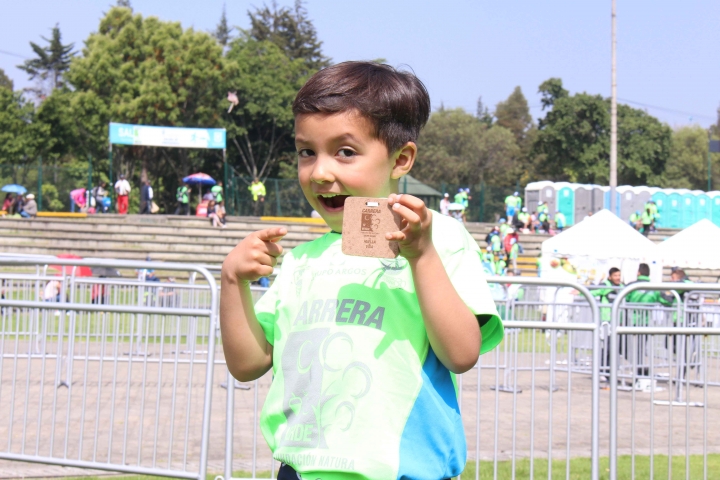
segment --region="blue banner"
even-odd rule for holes
[[[109,127],[111,144],[169,147],[212,149],[226,149],[226,129],[188,128],[180,127],[149,126],[128,124],[110,123]]]

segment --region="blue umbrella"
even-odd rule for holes
[[[26,188],[20,185],[14,184],[10,184],[3,186],[1,190],[3,192],[9,193],[24,194],[28,191],[27,190]]]
[[[189,185],[215,185],[216,181],[208,175],[204,173],[195,173],[183,178],[183,182]]]

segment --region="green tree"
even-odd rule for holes
[[[236,164],[251,177],[263,177],[272,172],[279,160],[294,151],[293,136],[294,118],[291,109],[292,102],[297,92],[307,78],[305,71],[306,67],[302,59],[291,59],[274,43],[267,41],[257,41],[251,38],[241,37],[232,41],[226,56],[227,64],[227,89],[236,93],[239,103],[227,117],[226,124],[229,141],[234,148],[230,150],[237,159]]]
[[[477,118],[461,109],[440,109],[432,114],[418,141],[419,156],[411,174],[420,180],[439,186],[442,182],[456,184],[475,185],[489,179],[498,180],[512,170],[518,151],[512,132],[503,127],[497,126],[489,127]]]
[[[324,56],[322,52],[322,42],[318,40],[316,30],[301,0],[296,0],[293,8],[283,7],[278,7],[276,1],[248,13],[251,24],[248,33],[251,39],[258,41],[270,41],[276,45],[292,60],[302,60],[306,68],[306,73],[314,72],[330,64],[330,59]]]
[[[505,101],[498,103],[495,110],[496,123],[500,126],[506,128],[512,132],[519,144],[523,143],[526,134],[532,125],[532,118],[530,114],[527,101],[518,85]]]
[[[226,7],[224,3],[221,17],[219,22],[216,28],[212,34],[221,46],[224,48],[226,47],[231,39],[231,35],[233,28],[228,26],[226,11]]]
[[[660,181],[661,175],[671,154],[672,134],[672,129],[644,111],[621,104],[618,107],[618,182],[623,184],[636,185],[656,185]],[[609,152],[609,125],[608,123],[606,140]],[[605,100],[606,107],[609,111],[611,101]],[[607,163],[609,167],[609,153]]]
[[[8,89],[12,91],[14,89],[14,85],[12,80],[5,74],[4,70],[0,69],[0,88],[4,88]]]
[[[39,150],[43,139],[47,133],[45,126],[35,121],[35,108],[33,103],[26,100],[20,92],[15,92],[6,88],[0,88],[0,164],[11,165],[26,163],[32,160]]]
[[[543,110],[552,108],[556,100],[568,97],[570,93],[563,87],[561,79],[553,77],[543,82],[539,87],[538,93],[542,95],[541,101]]]
[[[53,130],[73,132],[72,144],[65,147],[78,155],[92,154],[95,159],[106,159],[108,122],[173,126],[222,127],[222,114],[226,107],[222,86],[225,74],[222,48],[210,34],[182,28],[180,24],[134,14],[130,8],[111,8],[101,21],[97,32],[90,35],[80,56],[75,59],[66,77],[74,90],[59,92],[53,108],[42,114],[47,118],[54,118]],[[149,147],[113,147],[115,173],[127,173],[133,183],[149,176],[167,209],[174,201],[174,191],[179,178],[211,164],[214,171],[221,159],[217,152]],[[98,162],[97,170],[107,171],[108,165]],[[70,112],[69,120],[63,120],[64,112]]]
[[[503,171],[504,175],[508,180],[501,183],[495,183],[495,185],[510,186],[514,187],[519,184],[525,184],[535,179],[538,156],[533,151],[533,145],[537,136],[537,128],[533,121],[529,110],[528,103],[520,88],[516,87],[508,99],[498,104],[495,111],[496,125],[504,127],[513,133],[519,150],[514,167],[509,171]]]
[[[63,76],[69,69],[73,53],[74,44],[63,45],[61,34],[58,24],[52,30],[52,34],[50,39],[42,37],[49,44],[44,48],[32,42],[30,44],[37,58],[27,60],[22,64],[17,67],[29,74],[31,80],[39,80],[42,82],[49,81],[49,88],[42,87],[36,90],[39,95],[46,95],[56,88],[63,86]]]
[[[698,126],[680,127],[673,131],[671,153],[662,177],[661,186],[669,188],[681,188],[705,190],[707,186],[708,131]],[[720,179],[720,155],[714,154],[712,158],[713,177]],[[718,185],[715,180],[712,185]]]
[[[549,179],[558,181],[563,180],[573,182],[607,184],[609,176],[609,134],[610,126],[609,101],[598,95],[580,93],[572,96],[554,97],[551,109],[539,123],[539,129],[535,143],[535,153],[540,154],[542,159],[538,167],[540,173]],[[669,157],[671,129],[643,111],[624,105],[618,105],[618,182],[636,185],[656,183]]]
[[[480,121],[488,126],[491,126],[493,122],[493,118],[488,109],[484,104],[482,100],[482,97],[478,97],[476,109],[476,116]]]

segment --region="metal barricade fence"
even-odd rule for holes
[[[273,477],[277,466],[259,432],[259,412],[272,380],[269,374],[251,383],[239,384],[228,374],[223,357],[211,350],[220,337],[217,316],[219,286],[209,280],[198,283],[192,274],[189,283],[149,282],[125,279],[46,275],[37,265],[34,274],[0,273],[0,403],[12,407],[0,416],[0,458],[127,472],[200,479],[208,465],[208,445],[213,434],[213,469],[232,479],[232,471],[246,470],[244,478]],[[569,283],[549,283],[538,279],[493,277],[488,283],[502,285],[495,303],[505,322],[506,338],[498,348],[480,358],[475,369],[458,377],[459,399],[465,425],[469,458],[476,477],[491,470],[493,478],[522,476],[554,478],[553,470],[562,469],[567,479],[572,474],[570,458],[588,458],[591,478],[597,478],[600,435],[599,405],[599,373],[614,359],[611,375],[635,386],[637,379],[650,381],[652,399],[657,382],[674,384],[662,398],[693,410],[692,404],[702,403],[705,417],[709,402],[696,399],[701,389],[720,384],[720,307],[717,286],[686,294],[671,307],[623,304],[613,311],[614,320],[647,318],[647,327],[619,325],[620,336],[629,337],[624,328],[646,328],[612,349],[595,301],[585,287]],[[212,364],[230,388],[212,402],[214,425],[205,434],[205,412],[211,405]],[[641,442],[636,427],[632,427],[630,447],[623,446],[620,452],[654,452]],[[149,268],[144,262],[81,262],[69,260],[62,264],[105,264],[112,267]],[[207,279],[212,277],[207,269],[159,263],[149,267],[166,270],[194,270]],[[646,413],[633,411],[647,393],[632,390],[630,426]],[[45,285],[57,280],[57,296],[46,299]],[[685,337],[653,334],[671,328]],[[686,435],[686,443],[696,439],[700,428]],[[255,301],[266,289],[253,287]],[[609,454],[617,469],[617,447]],[[693,445],[684,453],[709,450]],[[610,381],[617,402],[617,383]],[[196,371],[206,365],[204,379]],[[472,478],[472,467],[461,477]],[[639,338],[650,339],[640,348]],[[567,296],[573,289],[581,295]]]
[[[598,350],[600,326],[598,308],[594,298],[585,287],[566,282],[550,282],[535,278],[491,277],[487,283],[512,286],[519,285],[528,290],[523,300],[516,300],[514,288],[505,288],[505,296],[495,299],[498,310],[504,318],[506,338],[497,349],[481,357],[473,370],[457,377],[460,407],[462,411],[468,448],[468,464],[475,466],[475,478],[480,478],[480,469],[492,469],[492,478],[514,477],[520,468],[529,469],[537,477],[553,478],[552,469],[560,462],[569,479],[571,472],[570,458],[587,457],[592,480],[598,478],[599,440],[599,407],[600,395],[598,370],[591,367],[599,362]],[[228,389],[226,458],[223,479],[256,479],[260,473],[274,479],[277,465],[259,432],[259,414],[273,377],[269,373],[247,385],[251,388],[244,390]],[[586,300],[581,305],[573,301],[555,304],[542,300],[548,288],[552,297],[559,288],[576,290]],[[572,368],[578,353],[575,334],[582,334],[590,336],[589,345],[583,344],[587,356],[577,368]],[[563,313],[562,320],[544,321],[543,313],[548,305]],[[245,470],[250,476],[232,477],[233,471]],[[466,472],[460,478],[473,478]],[[228,376],[228,384],[232,384],[232,377]]]
[[[620,292],[612,307],[610,331],[610,404],[609,467],[611,480],[618,479],[619,454],[628,454],[630,475],[653,479],[658,474],[671,478],[679,474],[685,478],[716,478],[708,476],[708,453],[720,453],[720,433],[717,408],[718,391],[711,380],[720,370],[720,362],[714,350],[720,335],[717,323],[719,285],[674,283],[654,283],[640,282],[628,286]],[[638,290],[667,292],[676,300],[673,306],[665,308],[623,302],[628,294]],[[623,377],[630,379],[629,387],[625,388],[618,382]]]
[[[54,259],[53,264],[78,267],[151,268],[175,271],[195,271],[206,280],[209,303],[198,306],[191,286],[77,277],[73,275],[17,274],[0,273],[3,297],[0,301],[0,403],[9,407],[0,412],[0,459],[180,478],[204,479],[207,471],[212,386],[216,339],[218,292],[216,281],[206,268],[183,264],[120,261]],[[0,264],[39,268],[37,259],[1,258]]]

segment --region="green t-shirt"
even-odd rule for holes
[[[262,196],[262,197],[266,196],[266,188],[262,182],[255,183],[251,183],[248,188],[250,191],[254,201],[258,201],[258,197]]]
[[[507,207],[517,207],[518,203],[519,197],[515,197],[514,195],[510,195],[508,196],[507,196],[504,202]]]
[[[341,234],[331,233],[295,248],[284,257],[280,275],[255,307],[257,317],[273,350],[273,380],[260,419],[262,432],[277,460],[289,464],[305,477],[315,480],[417,478],[446,478],[458,475],[464,467],[467,451],[458,405],[455,375],[448,371],[431,350],[413,283],[411,270],[405,258],[388,259],[348,256],[341,252]],[[482,275],[481,250],[461,223],[433,211],[433,243],[458,294],[479,319],[482,336],[481,354],[493,349],[503,339],[503,328],[487,285]]]
[[[223,197],[222,195],[223,191],[223,187],[218,185],[216,185],[211,188],[211,192],[214,196],[215,197],[215,201],[218,203],[223,201]]]

